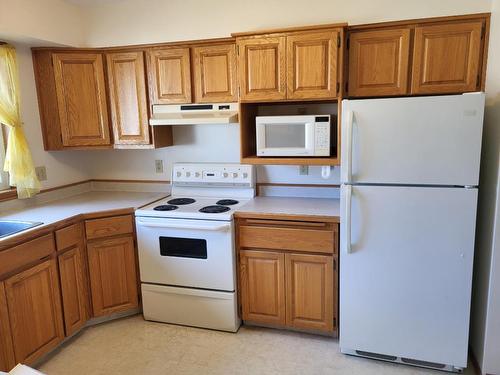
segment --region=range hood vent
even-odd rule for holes
[[[149,123],[151,126],[172,125],[185,125],[208,124],[229,124],[238,122],[238,103],[219,103],[215,104],[194,104],[172,105],[153,105],[152,117],[150,118]]]

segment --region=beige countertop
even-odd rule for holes
[[[101,191],[90,191],[84,193],[15,211],[0,212],[0,219],[7,220],[15,220],[43,222],[43,224],[26,231],[0,238],[0,244],[4,241],[11,240],[15,237],[21,235],[27,235],[30,231],[42,229],[42,228],[75,216],[122,209],[136,209],[143,206],[170,195],[168,193],[146,192]]]
[[[246,215],[274,215],[297,216],[312,216],[332,219],[339,222],[340,218],[340,199],[314,198],[280,197],[256,197],[238,209],[236,216],[242,217]]]

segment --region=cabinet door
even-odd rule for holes
[[[16,363],[15,361],[12,340],[10,324],[5,291],[5,286],[2,281],[0,284],[0,371],[8,372],[14,367]]]
[[[337,68],[338,42],[339,34],[336,30],[335,31],[321,32],[307,33],[291,35],[287,37],[287,84],[288,88],[287,95],[287,99],[322,99],[335,98],[337,94]]]
[[[80,244],[63,253],[58,258],[61,286],[62,298],[66,336],[70,336],[84,326],[88,318],[88,300],[87,287],[83,260],[82,249]]]
[[[195,102],[199,103],[208,102],[234,102],[238,100],[237,90],[236,69],[236,48],[234,44],[225,45],[207,46],[193,48],[194,70]]]
[[[148,68],[151,99],[152,104],[191,103],[190,53],[189,48],[170,48],[166,49],[153,49],[148,52]]]
[[[5,287],[16,362],[30,363],[58,345],[64,339],[64,331],[60,300],[60,292],[55,259],[50,259],[38,265],[33,267],[10,278],[5,281]]]
[[[94,316],[98,316],[109,315],[114,313],[133,309],[138,307],[138,297],[134,240],[130,235],[125,237],[101,240],[88,243],[88,252],[89,268],[93,309]]]
[[[81,53],[57,53],[52,56],[54,68],[56,91],[63,146],[89,146],[110,145],[110,139],[108,118],[105,89],[103,63],[101,54]]]
[[[114,139],[115,144],[125,144],[146,145],[150,143],[150,136],[148,118],[148,107],[146,91],[146,81],[143,52],[111,53],[106,55],[111,110]]]
[[[247,39],[242,39],[237,42],[239,53],[238,68],[240,91],[240,100],[245,101],[256,101],[277,100],[286,99],[286,37],[281,36],[277,37],[262,37]]]
[[[240,265],[241,299],[243,320],[281,325],[285,325],[285,292],[284,287],[285,279],[284,275],[285,259],[283,253],[264,251],[260,251],[240,250]]]
[[[348,95],[353,96],[378,96],[401,95],[408,94],[408,78],[410,43],[410,28],[354,32],[349,35],[349,62]]]
[[[325,331],[329,332],[333,331],[334,307],[334,293],[333,260],[333,256],[314,255],[286,254],[286,322],[288,326]]]
[[[412,83],[412,94],[447,93],[457,93],[477,90],[479,85],[479,68],[482,21],[464,23],[416,27],[415,32]]]

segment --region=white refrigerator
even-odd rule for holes
[[[461,95],[351,100],[343,100],[341,168],[340,297],[340,348],[342,353],[458,372],[467,366],[470,306],[481,143],[485,96],[482,92]]]

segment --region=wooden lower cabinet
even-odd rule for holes
[[[5,286],[3,282],[0,282],[0,371],[8,372],[16,363],[15,361],[13,347],[9,318],[6,295],[5,292]]]
[[[87,282],[83,259],[83,251],[82,247],[77,245],[58,256],[59,271],[61,284],[62,301],[64,314],[64,320],[66,336],[70,336],[84,326],[88,318],[88,303]]]
[[[334,301],[334,273],[333,256],[302,254],[295,254],[285,254],[286,294],[286,324],[293,327],[325,331],[329,332],[333,331],[334,325],[334,311],[336,311]]]
[[[242,310],[243,320],[280,325],[285,325],[286,320],[285,307],[285,257],[284,253],[265,251],[243,250],[240,253],[240,274]]]
[[[63,320],[60,299],[60,293],[56,259],[49,259],[25,271],[15,275],[5,281],[5,292],[10,323],[15,357],[15,362],[30,363],[57,346],[64,338]]]
[[[134,239],[131,234],[130,236],[120,237],[100,240],[96,240],[87,244],[93,315],[97,317],[138,308],[138,296],[136,259],[135,252]]]

